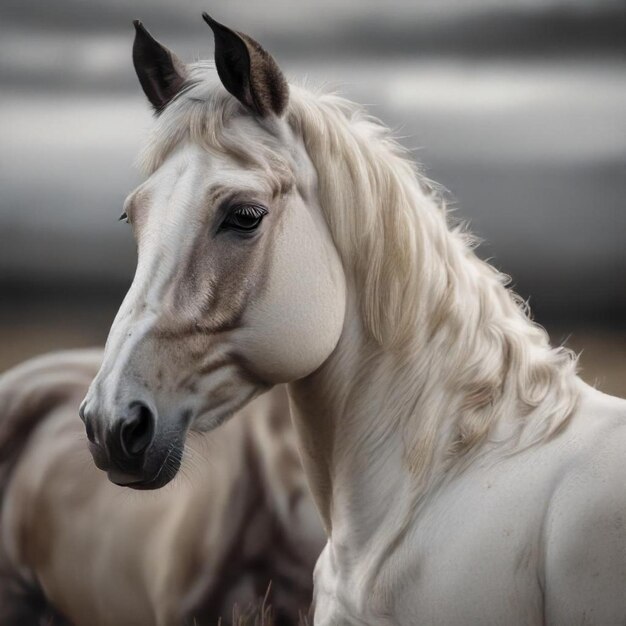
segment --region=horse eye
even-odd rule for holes
[[[221,225],[221,229],[233,230],[241,232],[251,232],[256,230],[267,213],[267,210],[263,207],[255,205],[240,205],[230,212]]]

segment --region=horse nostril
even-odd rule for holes
[[[91,420],[86,420],[85,423],[85,428],[88,441],[94,444],[96,443],[94,429]]]
[[[154,435],[155,421],[152,411],[142,403],[138,402],[131,405],[131,415],[122,425],[120,431],[120,441],[123,452],[129,457],[138,456],[144,453],[150,444]]]

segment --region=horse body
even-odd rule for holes
[[[307,493],[296,450],[284,388],[275,390],[248,405],[239,418],[212,437],[190,439],[185,474],[176,484],[157,493],[133,494],[114,486],[92,464],[77,413],[78,405],[101,362],[100,351],[78,351],[39,358],[5,374],[0,390],[5,446],[10,432],[32,418],[37,420],[22,452],[16,457],[6,478],[2,508],[2,546],[15,577],[27,584],[39,586],[52,605],[75,626],[215,624],[221,616],[227,624],[235,604],[243,610],[258,602],[272,582],[270,600],[285,623],[294,623],[309,606],[313,565],[322,544],[321,528]]]
[[[204,63],[186,66],[138,27],[134,59],[140,83],[159,116],[142,159],[149,178],[130,196],[126,210],[140,249],[136,276],[110,332],[102,366],[81,407],[94,460],[115,482],[135,488],[159,488],[176,474],[176,466],[162,471],[171,451],[180,449],[189,429],[214,429],[267,387],[287,382],[303,466],[329,540],[315,573],[315,626],[379,624],[617,624],[626,621],[626,528],[621,521],[626,510],[621,467],[626,403],[600,395],[577,379],[575,357],[567,349],[551,347],[546,332],[530,320],[525,305],[506,286],[507,279],[473,253],[474,241],[462,227],[449,221],[443,201],[382,126],[346,100],[289,86],[274,60],[257,42],[206,17],[216,37],[216,73]]]

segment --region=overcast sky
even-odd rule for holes
[[[273,52],[290,77],[331,85],[369,108],[397,131],[431,176],[449,188],[461,214],[488,243],[482,250],[541,301],[571,307],[585,287],[589,295],[584,306],[626,306],[626,255],[623,237],[626,227],[626,41],[626,2],[614,0],[319,0],[311,1],[89,0],[3,0],[0,10],[0,232],[0,288],[25,276],[48,280],[126,280],[133,271],[133,243],[115,220],[125,196],[139,180],[131,164],[151,117],[137,84],[130,58],[133,35],[132,18],[141,18],[154,34],[186,60],[211,57],[214,42],[200,15],[204,9],[234,28],[251,33]]]
[[[44,89],[129,87],[133,76],[127,63],[132,33],[131,19],[138,18],[186,59],[210,56],[213,49],[209,29],[199,16],[203,10],[210,9],[216,18],[236,28],[253,34],[274,52],[290,58],[313,59],[361,56],[452,54],[475,55],[583,54],[589,51],[607,54],[624,52],[625,0],[394,0],[390,2],[375,0],[274,0],[233,2],[197,0],[56,0],[52,2],[29,0],[4,0],[0,6],[0,84]]]

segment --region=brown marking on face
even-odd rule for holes
[[[156,339],[167,341],[184,341],[191,338],[204,336],[208,338],[229,332],[239,327],[235,320],[229,320],[222,324],[218,324],[211,326],[192,321],[175,326],[170,326],[171,322],[162,320],[163,325],[155,328],[153,334]],[[195,360],[203,357],[205,354],[203,347],[196,346],[191,355]]]
[[[156,384],[159,389],[162,387],[164,379],[164,371],[162,365],[157,368],[156,380]]]
[[[180,318],[174,310],[162,319],[157,331],[160,339],[182,339],[200,334],[211,335],[232,331],[239,327],[250,299],[262,290],[269,278],[273,244],[278,231],[284,195],[294,188],[293,178],[275,177],[268,201],[263,202],[272,214],[265,218],[270,224],[257,237],[246,240],[234,233],[225,231],[218,232],[216,223],[222,216],[216,214],[216,204],[229,198],[229,202],[238,203],[247,201],[256,202],[259,195],[239,191],[222,186],[214,187],[207,192],[207,208],[199,220],[198,231],[179,268],[169,282],[171,287],[166,297],[172,310],[181,306],[198,311],[196,319],[180,324]]]
[[[228,198],[230,203],[240,202],[239,198],[250,198],[250,194],[244,194],[220,185],[209,190],[206,201],[206,208],[199,218],[196,236],[170,282],[171,286],[167,298],[175,307],[182,305],[197,311],[197,317],[183,328],[160,330],[163,336],[167,331],[170,336],[174,333],[179,336],[199,334],[213,334],[236,329],[240,324],[242,314],[248,301],[246,289],[253,283],[249,279],[264,249],[257,241],[238,240],[236,234],[218,230],[219,221],[224,217],[218,209],[218,202],[225,203]],[[264,238],[271,233],[263,233]]]
[[[295,180],[292,176],[288,178],[281,178],[280,185],[274,188],[272,196],[272,200],[277,200],[281,197],[286,196],[292,192],[296,186]]]
[[[207,362],[197,370],[197,376],[206,376],[221,368],[225,367],[232,363],[232,359],[226,357],[222,357],[217,359],[213,359]]]

